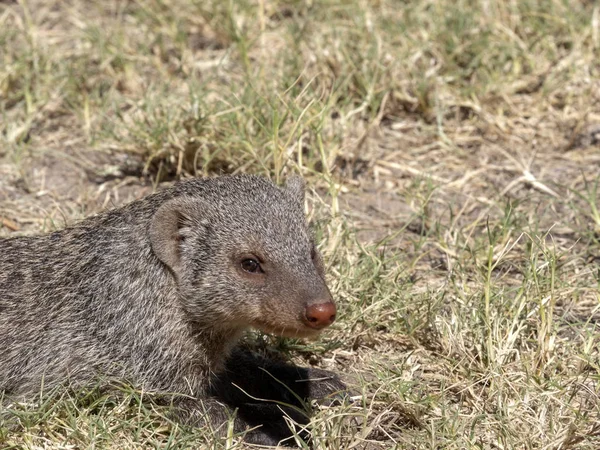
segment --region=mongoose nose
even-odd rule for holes
[[[307,326],[316,329],[321,329],[331,325],[335,321],[336,315],[336,305],[332,302],[325,303],[307,305],[305,313],[305,322]]]

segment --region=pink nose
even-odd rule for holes
[[[325,303],[307,305],[305,313],[305,322],[307,326],[316,329],[321,329],[331,325],[335,321],[336,315],[336,305],[332,302]]]

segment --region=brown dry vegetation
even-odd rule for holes
[[[0,1],[0,237],[51,230],[111,206],[122,204],[180,177],[239,172],[263,173],[279,181],[292,171],[305,174],[314,190],[310,207],[342,314],[333,330],[314,343],[258,337],[302,364],[314,364],[348,374],[363,397],[358,403],[319,410],[311,426],[317,448],[462,448],[591,449],[600,447],[598,322],[600,315],[600,9],[594,1],[521,1],[271,0],[241,1],[199,0],[65,1]],[[209,430],[180,430],[129,389],[122,399],[55,397],[37,404],[5,405],[0,413],[0,448],[143,448],[236,447],[237,439],[217,443]]]

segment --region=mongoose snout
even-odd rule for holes
[[[307,326],[316,329],[322,329],[330,325],[335,321],[336,315],[336,305],[332,302],[328,302],[324,303],[308,305],[306,308],[305,322]]]

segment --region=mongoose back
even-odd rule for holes
[[[188,180],[120,208],[104,212],[65,229],[40,236],[0,239],[0,391],[8,398],[27,397],[58,385],[87,386],[101,377],[127,380],[148,391],[184,394],[177,412],[185,423],[223,422],[233,407],[240,411],[234,426],[240,432],[249,426],[262,425],[245,437],[251,442],[274,444],[291,434],[276,406],[260,421],[254,410],[264,411],[265,404],[257,404],[231,386],[230,380],[246,380],[247,390],[288,402],[292,397],[271,379],[272,389],[265,388],[265,370],[281,379],[304,397],[321,397],[343,388],[343,384],[328,372],[325,381],[308,382],[314,369],[304,369],[268,362],[234,349],[235,340],[249,327],[285,336],[312,337],[335,320],[336,308],[324,279],[323,265],[310,234],[303,210],[304,188],[302,179],[292,176],[283,188],[260,176],[243,175]],[[297,378],[307,378],[300,389]],[[228,358],[232,351],[238,352],[234,358]]]

